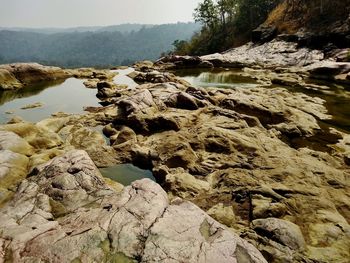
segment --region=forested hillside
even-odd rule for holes
[[[330,43],[338,47],[344,48],[350,46],[350,0],[236,0],[203,0],[198,6],[194,13],[194,17],[196,21],[203,23],[203,27],[200,32],[193,36],[192,41],[178,41],[176,47],[175,53],[182,55],[201,55],[224,51],[233,47],[236,47],[252,40],[258,42],[262,36],[264,41],[270,40],[278,34],[284,33],[291,34],[299,34],[295,37],[306,38],[307,44],[314,48],[321,48]]]
[[[334,28],[350,26],[349,22],[350,16],[350,0],[307,0],[309,1],[301,0],[284,0],[270,13],[265,25],[276,26],[280,33],[295,33],[302,28],[315,33],[324,33],[329,32]]]
[[[194,13],[195,20],[203,24],[201,31],[194,35],[190,42],[181,41],[177,42],[175,53],[182,55],[186,54],[195,55],[201,55],[224,51],[230,48],[244,44],[251,39],[251,31],[265,21],[269,14],[282,0],[203,0],[198,6]]]
[[[153,60],[159,58],[161,53],[172,49],[172,43],[177,39],[189,39],[200,26],[194,23],[179,23],[175,24],[160,25],[151,27],[145,26],[136,31],[131,29],[138,29],[138,25],[121,27],[115,26],[104,28],[94,28],[93,31],[50,33],[51,32],[42,33],[22,31],[14,31],[4,30],[0,31],[0,63],[25,62],[33,61],[45,64],[68,67],[98,66],[102,67],[118,65],[127,65],[135,61],[147,59]]]

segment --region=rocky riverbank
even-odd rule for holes
[[[1,210],[1,221],[0,254],[5,262],[21,262],[39,261],[54,262],[194,262],[234,262],[238,261],[262,263],[266,262],[256,248],[233,233],[207,215],[192,203],[179,199],[174,199],[170,203],[166,194],[158,184],[146,179],[135,182],[121,191],[117,191],[106,184],[86,152],[82,151],[71,151],[60,157],[57,157],[44,165],[39,166],[31,173],[29,178],[22,181],[13,200]]]
[[[322,89],[322,85],[309,83],[309,79],[322,77],[347,84],[348,64],[323,59],[320,52],[296,49],[285,53],[276,53],[281,44],[276,42],[267,47],[247,47],[206,57],[174,57],[163,59],[155,63],[143,62],[134,65],[135,71],[129,75],[140,85],[129,87],[112,82],[113,72],[88,70],[69,70],[70,74],[88,79],[85,83],[88,88],[95,88],[102,107],[88,107],[85,115],[58,114],[35,124],[15,119],[0,128],[0,182],[1,214],[0,251],[5,259],[25,262],[36,258],[51,262],[124,260],[128,262],[182,261],[187,262],[265,262],[260,253],[270,262],[347,262],[350,255],[350,188],[350,135],[332,128],[324,129],[320,123],[331,118],[322,99],[288,91],[280,86]],[[228,89],[195,87],[168,71],[175,68],[214,66],[242,67],[241,75],[256,80],[258,88],[232,88]],[[101,177],[95,167],[109,167],[119,163],[132,163],[140,167],[151,169],[160,186],[147,180],[138,181],[127,187]],[[320,135],[331,139],[321,148],[295,146],[294,140],[307,142]],[[96,127],[103,127],[103,132],[110,139],[108,144]],[[261,57],[263,49],[272,51],[270,56]],[[303,65],[298,62],[305,55]],[[259,254],[246,240],[258,249]]]
[[[55,80],[66,79],[70,77],[83,78],[89,78],[89,81],[92,82],[98,80],[104,80],[113,78],[115,74],[107,70],[98,70],[90,68],[72,69],[62,69],[58,67],[45,66],[37,63],[16,63],[14,64],[0,65],[0,91],[5,90],[15,90],[19,89],[42,82],[54,81]]]
[[[249,43],[240,47],[229,50],[225,52],[199,57],[173,56],[161,58],[156,64],[163,68],[171,69],[200,67],[201,68],[223,67],[230,68],[251,68],[262,71],[263,70],[271,71],[275,74],[280,74],[283,79],[291,76],[284,76],[285,73],[296,73],[296,81],[299,78],[325,79],[337,83],[350,85],[350,62],[339,62],[338,54],[350,54],[348,49],[337,50],[330,56],[326,56],[322,50],[310,49],[306,47],[300,48],[298,43],[284,40],[285,36],[280,36],[271,41],[261,44]]]

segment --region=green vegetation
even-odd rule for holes
[[[172,44],[175,46],[174,53],[181,55],[185,54],[194,55],[202,55],[216,52],[220,52],[242,44],[250,40],[252,30],[265,21],[269,13],[281,0],[203,0],[195,10],[194,15],[195,21],[202,23],[203,26],[200,32],[195,34],[189,42],[177,41]]]
[[[97,28],[83,28],[72,32],[73,29],[67,29],[55,34],[53,29],[44,31],[46,33],[31,32],[19,30],[15,31],[4,30],[0,31],[0,64],[18,62],[36,62],[49,65],[55,65],[65,67],[82,67],[86,66],[105,67],[121,65],[129,65],[136,61],[148,59],[153,60],[158,59],[161,53],[172,49],[172,43],[177,39],[190,39],[194,32],[200,29],[200,25],[193,23],[179,23],[154,26],[144,26],[139,29],[139,25],[114,26],[96,29]]]

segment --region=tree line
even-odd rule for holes
[[[246,42],[250,39],[252,30],[265,21],[270,12],[282,0],[203,0],[195,10],[193,15],[196,22],[201,23],[203,27],[200,32],[195,34],[190,41],[178,40],[173,43],[175,53],[181,55],[187,54],[192,55],[200,55],[223,51]]]

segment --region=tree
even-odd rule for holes
[[[188,42],[184,40],[175,40],[172,44],[174,47],[175,52],[176,50],[176,54],[181,55],[186,55],[187,51]]]
[[[194,17],[195,21],[201,23],[205,26],[211,29],[214,29],[218,21],[218,11],[217,7],[212,0],[204,0],[202,4],[201,2],[195,10],[194,15]]]
[[[238,4],[238,0],[218,0],[217,3],[217,7],[219,11],[220,15],[221,21],[222,26],[225,27],[228,22],[232,22],[237,12]]]
[[[189,42],[180,42],[174,43],[175,50],[173,51],[177,54],[202,55],[216,52],[220,52],[244,43],[250,40],[252,30],[264,22],[270,12],[281,0],[203,0],[194,11],[194,20],[203,24],[202,30],[198,34],[194,35]]]

